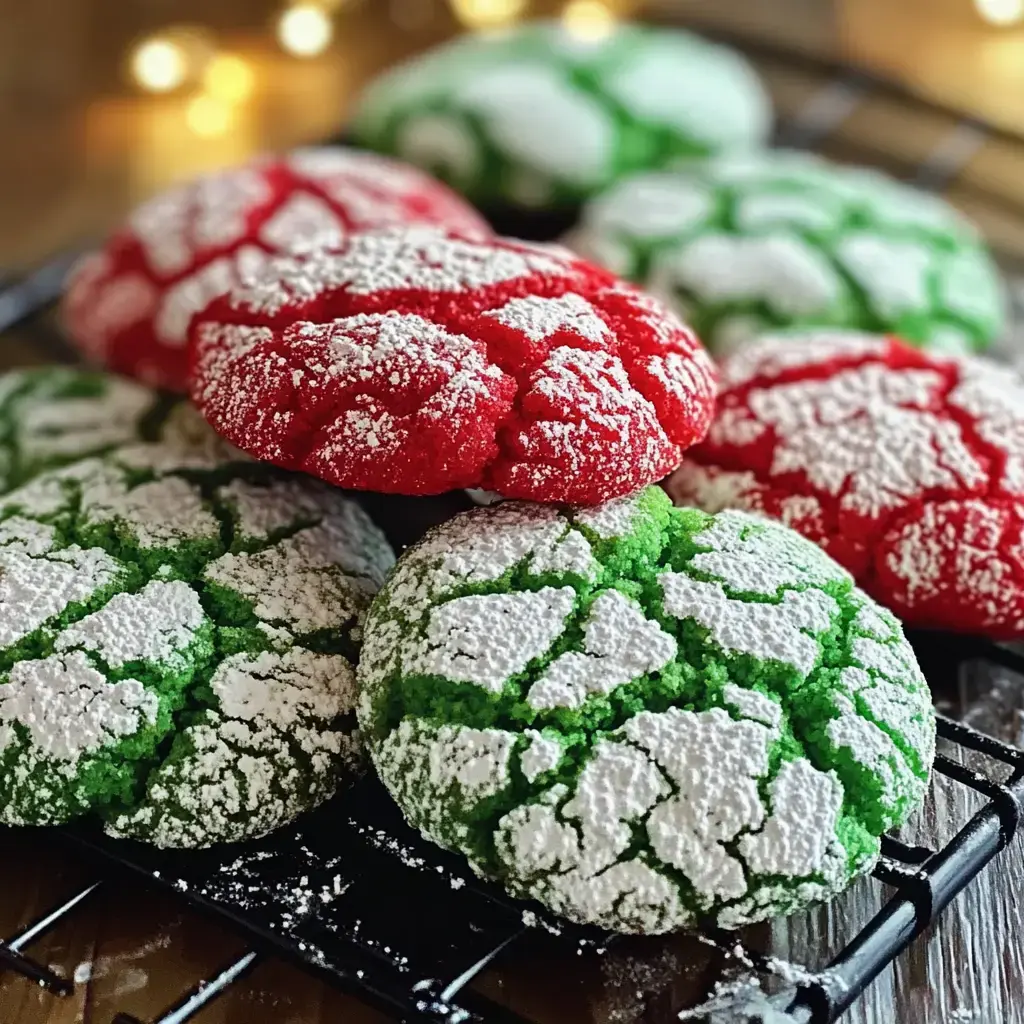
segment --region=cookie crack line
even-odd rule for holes
[[[902,822],[923,795],[925,780],[877,723],[883,720],[927,766],[935,734],[931,699],[896,621],[876,607],[826,555],[782,526],[736,512],[713,517],[691,510],[672,510],[662,492],[651,489],[634,498],[569,513],[507,503],[458,517],[409,550],[371,609],[359,674],[363,691],[357,713],[380,776],[413,824],[434,840],[467,855],[477,870],[573,919],[625,931],[662,931],[710,914],[728,928],[830,896],[874,861],[881,832]],[[871,713],[864,718],[852,701],[859,690]],[[889,673],[888,692],[874,678],[876,669]],[[489,588],[489,595],[465,595],[469,585]],[[857,647],[877,633],[876,650]],[[652,904],[622,901],[627,891]],[[533,702],[539,686],[552,692]]]
[[[325,485],[227,459],[205,472],[179,473],[192,454],[172,446],[128,447],[41,477],[0,500],[1,556],[12,548],[50,546],[56,557],[71,549],[97,557],[68,565],[56,612],[43,619],[46,641],[26,650],[35,622],[13,632],[0,688],[0,823],[60,823],[90,814],[102,817],[109,833],[172,847],[194,847],[252,838],[293,819],[333,793],[355,771],[354,670],[358,624],[392,556],[385,540],[358,506]],[[271,578],[278,599],[294,593],[294,605],[282,608],[266,597],[264,584]],[[11,603],[10,578],[0,573],[0,607]],[[44,594],[45,578],[20,583]],[[36,618],[51,609],[37,603],[28,610]]]
[[[591,502],[658,478],[676,464],[682,447],[703,434],[711,414],[713,370],[693,335],[668,312],[561,250],[498,239],[482,242],[443,232],[408,229],[355,234],[336,250],[297,255],[271,265],[268,278],[213,304],[193,326],[194,399],[217,429],[261,458],[310,472],[344,486],[389,492],[430,493],[483,484],[508,496]],[[435,350],[443,340],[451,358],[442,361]],[[608,469],[594,465],[596,441]],[[296,333],[292,321],[298,317],[310,329]],[[429,447],[431,460],[415,458]],[[446,416],[451,436],[440,430]]]

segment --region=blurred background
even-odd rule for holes
[[[851,66],[899,83],[924,104],[882,92],[859,101],[835,126],[832,155],[878,163],[904,176],[938,145],[967,147],[949,191],[1003,250],[1024,253],[1024,196],[1018,139],[1024,139],[1024,0],[623,0],[31,0],[0,0],[0,267],[8,271],[38,263],[59,248],[99,236],[136,201],[195,172],[236,162],[259,149],[280,149],[337,135],[361,83],[381,66],[460,31],[494,29],[531,16],[561,16],[580,34],[606,33],[617,19],[637,16],[681,22],[759,47],[755,54],[783,118],[799,111],[833,75],[832,64]],[[982,138],[973,119],[986,124]]]

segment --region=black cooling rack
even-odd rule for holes
[[[185,902],[232,925],[245,939],[249,949],[211,977],[202,978],[156,1021],[144,1022],[120,1013],[111,1024],[183,1024],[244,976],[266,955],[280,955],[402,1020],[466,1024],[529,1024],[528,1020],[472,989],[473,980],[513,951],[535,942],[539,931],[568,950],[590,947],[598,952],[617,941],[613,936],[570,926],[473,878],[462,862],[425,843],[406,826],[377,780],[368,777],[303,822],[259,843],[198,853],[170,853],[107,838],[88,825],[54,831],[54,839],[97,865],[96,879],[15,935],[0,940],[0,970],[14,970],[57,994],[69,993],[71,983],[31,957],[30,946],[102,890],[109,870],[170,890]],[[1024,806],[1024,753],[940,714],[937,728],[948,752],[937,755],[934,771],[984,798],[980,808],[951,841],[938,848],[910,845],[886,836],[874,876],[893,890],[887,903],[820,973],[797,978],[790,1008],[805,1007],[808,1024],[832,1024],[901,951],[907,947],[1015,836]],[[13,329],[52,359],[72,359],[48,315],[72,256],[65,253],[33,274],[0,284],[0,334]],[[777,129],[776,143],[815,149],[874,89],[895,87],[838,65],[797,116]],[[968,664],[980,664],[1024,677],[1024,654],[977,639],[918,632],[910,637],[934,692],[947,691]],[[437,499],[365,500],[398,549],[467,504],[461,495]],[[964,118],[915,171],[916,182],[936,189],[955,177],[974,150],[961,142],[987,130]],[[542,239],[556,237],[572,220],[571,214],[537,215],[492,211],[492,222],[505,233]],[[774,971],[769,958],[738,948],[734,935],[706,932],[702,939],[767,976]],[[982,773],[965,766],[982,756],[990,769]]]

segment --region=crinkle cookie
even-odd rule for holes
[[[718,413],[705,443],[689,452],[687,461],[666,485],[676,502],[708,509],[745,508],[775,516],[822,546],[852,572],[861,586],[912,626],[942,628],[1009,639],[1024,636],[1024,385],[1016,373],[978,357],[945,358],[916,350],[892,338],[847,332],[824,332],[762,338],[725,361]]]
[[[1003,328],[1005,298],[997,269],[974,228],[944,201],[899,183],[877,171],[832,165],[807,154],[778,151],[725,157],[681,169],[635,176],[618,184],[588,205],[570,243],[581,254],[644,286],[675,306],[694,326],[714,354],[725,355],[767,329],[825,325],[899,334],[915,344],[952,353],[985,349]]]
[[[55,825],[92,813],[101,816],[108,833],[168,847],[201,847],[262,836],[329,798],[359,761],[353,664],[364,613],[394,559],[384,537],[357,505],[321,483],[289,477],[249,463],[198,464],[172,445],[133,445],[44,474],[0,499],[0,824]]]
[[[193,459],[216,461],[244,458],[213,432],[191,406],[161,396],[145,386],[111,374],[61,366],[48,366],[14,371],[0,375],[0,493],[20,485],[43,470],[59,467],[125,444],[146,441],[161,441],[189,451]]]
[[[849,575],[815,546],[780,524],[734,510],[711,516],[694,509],[673,509],[663,491],[654,489],[575,513],[513,501],[467,512],[435,530],[405,554],[370,609],[360,667],[359,721],[378,772],[410,822],[436,843],[464,854],[475,870],[573,920],[625,932],[658,933],[703,921],[730,928],[794,911],[838,892],[875,862],[882,833],[904,822],[924,797],[933,756],[935,724],[928,687],[896,619],[855,587]]]
[[[164,193],[140,206],[102,248],[82,260],[69,278],[62,314],[71,341],[91,360],[153,385],[180,392],[186,391],[186,334],[191,316],[236,283],[240,273],[263,266],[271,254],[341,242],[351,231],[388,224],[427,223],[444,225],[476,238],[491,234],[486,222],[453,192],[417,169],[373,154],[339,148],[302,149],[280,157],[263,156],[237,168],[204,176]]]
[[[767,139],[771,120],[770,102],[752,67],[738,53],[681,31],[624,25],[600,40],[583,40],[557,22],[540,21],[503,33],[465,37],[438,47],[382,73],[364,93],[355,111],[354,134],[367,147],[394,154],[433,172],[478,202],[544,208],[574,203],[629,173],[661,165],[674,158],[709,155],[727,149],[756,147]]]
[[[344,487],[391,493],[428,494],[478,486],[510,497],[591,504],[659,480],[678,465],[686,447],[703,437],[713,411],[714,379],[710,359],[690,330],[656,301],[560,248],[502,239],[474,241],[423,227],[355,233],[341,247],[279,258],[195,318],[191,332],[193,400],[208,422],[224,437],[257,458],[312,474]]]

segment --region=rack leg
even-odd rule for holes
[[[250,951],[210,979],[202,981],[179,1002],[151,1024],[184,1024],[255,966],[259,959],[259,953]],[[120,1012],[113,1020],[111,1024],[142,1024],[137,1018]]]

